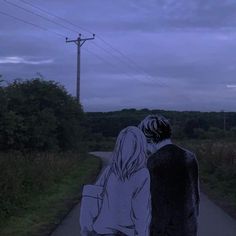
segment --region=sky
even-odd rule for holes
[[[236,0],[230,0],[134,0],[52,0],[48,1],[38,0],[0,0],[0,73],[7,82],[17,78],[30,79],[41,75],[47,80],[59,81],[74,97],[76,93],[77,48],[75,43],[65,43],[65,38],[76,39],[81,32],[83,38],[90,38],[95,33],[95,40],[86,41],[81,48],[81,102],[85,111],[111,111],[132,108],[140,109],[145,108],[151,109],[207,111],[236,111]]]

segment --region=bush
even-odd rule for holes
[[[214,127],[211,127],[207,133],[207,134],[209,138],[214,140],[215,139],[221,139],[225,137],[225,135],[224,130]]]
[[[195,128],[197,129],[194,129],[194,133],[196,138],[199,139],[206,139],[207,137],[206,133],[203,129],[199,128]]]
[[[8,86],[0,88],[1,107],[0,108],[0,150],[38,150],[42,151],[51,150],[66,150],[77,147],[82,138],[84,131],[82,124],[84,119],[84,115],[81,107],[77,100],[67,93],[64,87],[53,81],[46,81],[37,78],[30,80],[16,80]]]

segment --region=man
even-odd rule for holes
[[[198,164],[195,154],[176,145],[171,142],[171,127],[169,121],[164,117],[160,115],[149,115],[139,125],[139,127],[144,133],[151,148],[152,153],[149,158],[147,164],[150,173],[151,183],[150,187],[152,202],[152,219],[150,227],[150,236],[197,236],[197,219],[199,211],[199,191],[198,168]]]

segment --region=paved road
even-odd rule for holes
[[[200,214],[199,223],[199,236],[236,236],[236,221],[228,215],[211,201],[203,194],[201,194]],[[79,221],[79,213],[80,205],[78,204],[69,214],[66,218],[50,236],[80,236]],[[94,152],[91,154],[100,157],[103,161],[105,167],[109,162],[110,153],[106,152]]]

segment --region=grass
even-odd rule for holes
[[[63,216],[65,216],[74,204],[79,203],[82,185],[92,181],[98,173],[101,167],[101,164],[99,159],[89,156],[83,158],[71,153],[67,158],[64,153],[59,158],[54,155],[45,157],[44,155],[40,155],[39,160],[31,160],[30,168],[25,168],[23,172],[27,172],[30,169],[35,171],[36,163],[47,162],[47,164],[38,164],[42,167],[36,169],[40,169],[32,182],[38,183],[42,182],[41,186],[33,188],[31,192],[24,191],[28,188],[27,187],[23,191],[15,190],[18,195],[19,199],[16,197],[11,199],[11,207],[9,207],[9,211],[1,214],[0,235],[3,236],[11,236],[46,235],[59,223]],[[19,181],[16,181],[16,174],[11,173],[12,177],[17,183],[15,184],[24,183],[23,178]],[[54,164],[51,173],[47,175],[43,172],[48,172],[52,163]],[[7,160],[1,160],[1,165]],[[8,187],[13,183],[8,183]],[[25,159],[22,164],[27,162]],[[42,176],[40,177],[40,170]],[[29,183],[28,189],[31,185]]]
[[[88,148],[91,151],[112,151],[114,148],[116,140],[116,138],[99,138],[101,139],[94,140],[87,142]]]
[[[235,148],[236,142],[232,141],[222,140],[215,141],[207,140],[199,140],[189,141],[190,140],[179,143],[195,152],[199,161],[199,169],[201,184],[201,190],[204,192],[214,201],[233,217],[236,218],[236,150]]]

